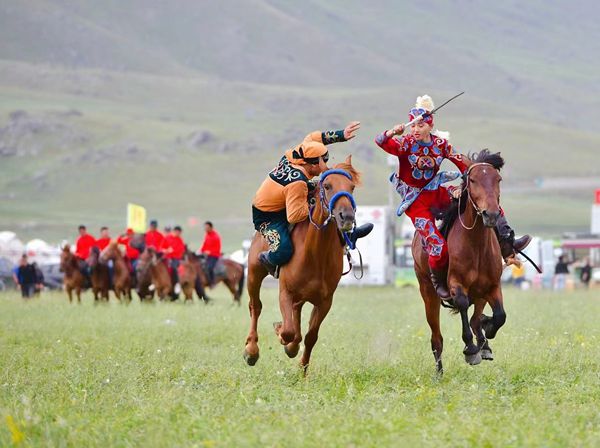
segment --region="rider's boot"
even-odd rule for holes
[[[264,251],[260,253],[259,254],[258,258],[260,262],[267,270],[269,274],[275,277],[276,270],[277,266],[272,263],[271,262],[269,258],[269,251]]]
[[[448,290],[447,283],[447,269],[435,269],[430,267],[430,277],[433,285],[437,293],[440,298],[446,300],[450,298],[450,294]]]
[[[515,232],[509,225],[505,216],[501,215],[497,221],[495,230],[500,245],[502,257],[506,259],[516,254],[515,252],[524,250],[528,246],[531,241],[531,235],[525,235],[520,238],[515,240]]]
[[[357,227],[356,227],[348,237],[351,242],[353,247],[355,245],[357,240],[366,236],[373,230],[374,225],[371,223],[367,223]]]

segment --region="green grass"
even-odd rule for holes
[[[261,357],[255,368],[246,367],[241,355],[249,323],[246,307],[232,307],[226,291],[217,289],[215,306],[169,304],[93,306],[88,294],[81,306],[68,304],[64,294],[47,294],[27,303],[13,293],[0,294],[0,446],[11,445],[11,434],[5,417],[12,417],[27,446],[562,446],[597,446],[600,441],[600,364],[598,356],[600,299],[592,292],[554,293],[505,290],[508,321],[492,344],[497,360],[472,367],[463,363],[459,318],[443,312],[445,376],[437,380],[421,300],[414,289],[354,288],[339,290],[331,313],[324,322],[307,379],[302,378],[296,360],[287,359],[273,334],[271,323],[280,319],[274,290],[265,290],[263,315],[259,324]]]

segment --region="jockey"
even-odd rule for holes
[[[179,285],[178,269],[185,252],[185,244],[181,237],[182,229],[180,226],[175,226],[171,232],[165,236],[165,242],[163,246],[163,250],[170,265],[172,279],[175,286],[175,292],[179,293],[180,286]]]
[[[90,249],[96,245],[96,240],[92,235],[88,234],[85,226],[83,225],[78,226],[79,236],[75,243],[76,249],[75,253],[76,257],[85,262],[90,254]]]
[[[293,245],[290,235],[289,225],[301,222],[307,219],[309,215],[308,195],[309,191],[309,181],[328,169],[326,164],[329,157],[326,145],[353,139],[360,126],[360,122],[351,122],[344,130],[322,132],[315,131],[307,135],[300,144],[288,150],[280,160],[278,165],[271,171],[256,193],[252,205],[254,227],[269,243],[270,250],[259,253],[259,260],[271,275],[276,275],[276,269],[290,260],[293,254]],[[355,228],[349,238],[354,244],[357,239],[369,234],[373,227],[371,223]]]
[[[450,296],[447,286],[448,251],[446,241],[436,226],[432,209],[445,210],[451,203],[450,194],[457,198],[461,193],[461,189],[452,187],[446,188],[440,185],[457,178],[457,173],[438,172],[443,159],[448,159],[456,165],[463,175],[472,162],[462,155],[455,153],[449,142],[436,131],[432,133],[433,123],[433,115],[427,115],[411,126],[410,134],[402,136],[405,130],[403,125],[399,124],[377,136],[375,143],[388,153],[398,157],[399,165],[398,171],[389,178],[403,199],[397,211],[398,217],[406,212],[426,244],[432,282],[440,298],[446,299]],[[514,231],[510,228],[502,211],[502,215],[499,219],[496,230],[504,258],[513,255],[515,250],[523,250],[529,243],[531,238],[528,234],[514,241]],[[409,111],[409,121],[434,109],[432,98],[425,95],[417,98],[416,105]]]
[[[118,244],[124,245],[126,249],[125,257],[129,261],[130,265],[130,271],[134,272],[140,254],[138,249],[135,248],[130,245],[132,239],[134,235],[134,229],[128,228],[125,234],[119,236],[117,240]]]
[[[157,251],[161,251],[163,247],[164,243],[164,237],[162,233],[158,229],[157,231],[158,224],[157,220],[150,220],[150,230],[147,231],[145,235],[145,243],[146,247],[150,247],[155,249]]]
[[[221,249],[222,247],[221,238],[218,232],[214,230],[213,225],[211,221],[206,221],[204,225],[205,227],[205,236],[200,252],[207,256],[206,266],[208,275],[208,280],[209,286],[213,286],[215,282],[215,275],[214,271],[218,261],[221,256]]]
[[[96,240],[96,245],[100,250],[101,251],[105,249],[107,247],[111,240],[108,227],[104,226],[100,228],[100,238]]]

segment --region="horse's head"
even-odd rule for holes
[[[499,205],[501,176],[499,171],[505,163],[499,153],[494,154],[485,149],[477,154],[474,158],[474,163],[468,169],[465,175],[468,194],[478,214],[482,216],[483,223],[487,227],[495,227],[497,221],[501,214]]]
[[[90,250],[88,258],[87,257],[86,263],[92,268],[94,268],[99,262],[100,256],[100,252],[99,248],[94,246]]]
[[[335,220],[339,230],[346,232],[353,229],[355,221],[355,216],[356,204],[353,197],[355,186],[360,185],[360,173],[353,168],[351,161],[351,156],[348,156],[345,162],[335,165],[334,168],[324,172],[321,176],[320,185],[320,195],[323,207],[328,210],[331,218]]]
[[[65,272],[72,263],[73,258],[73,254],[71,253],[71,249],[69,244],[66,244],[62,249],[60,257],[60,266],[59,271],[61,272]]]
[[[115,260],[120,254],[117,241],[111,241],[107,246],[100,254],[99,258],[100,262],[106,264],[110,260]]]

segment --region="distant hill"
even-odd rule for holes
[[[386,203],[387,193],[385,158],[372,142],[376,133],[402,119],[417,94],[428,92],[439,102],[462,89],[468,93],[439,114],[437,125],[451,131],[454,144],[465,151],[485,147],[502,151],[507,159],[504,202],[512,217],[524,230],[555,234],[568,229],[586,229],[592,187],[570,184],[568,177],[600,178],[597,149],[600,139],[591,129],[599,117],[598,61],[589,56],[600,52],[600,33],[594,20],[600,7],[594,2],[582,1],[566,15],[564,5],[539,1],[484,4],[468,1],[415,3],[346,1],[296,2],[258,0],[205,2],[121,1],[88,2],[27,0],[0,4],[0,226],[59,240],[81,221],[122,227],[124,205],[129,199],[149,206],[151,215],[186,224],[188,217],[215,220],[231,238],[231,246],[251,232],[248,209],[251,198],[266,172],[284,149],[315,128],[336,128],[355,118],[363,122],[359,138],[332,151],[340,155],[354,152],[356,165],[366,172],[366,187],[358,193],[359,203]],[[564,188],[541,190],[542,177],[565,177]],[[189,228],[194,240],[200,240],[200,229]]]

